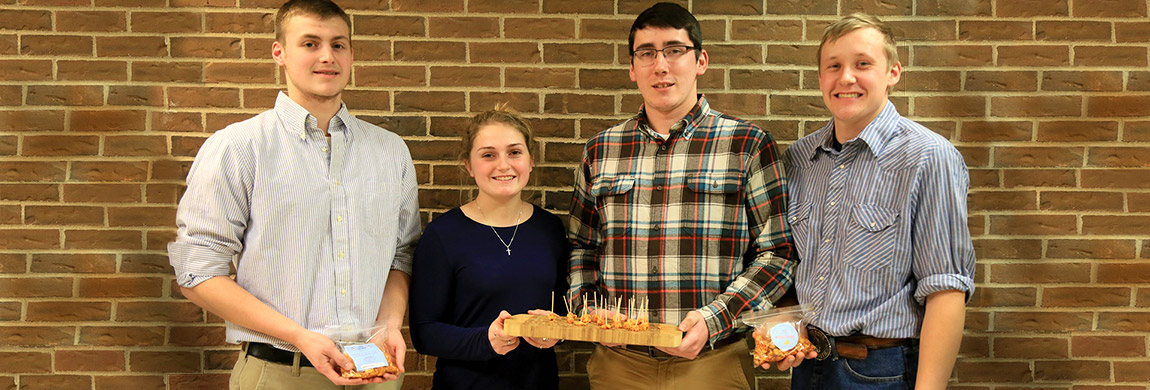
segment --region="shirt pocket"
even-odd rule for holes
[[[731,246],[733,239],[745,236],[746,224],[740,226],[734,221],[746,219],[737,217],[742,200],[740,195],[742,176],[737,174],[701,173],[687,179],[688,191],[684,192],[682,201],[685,206],[681,211],[684,219],[681,227],[687,231],[701,233],[707,237],[728,239],[726,240],[705,240],[709,255],[732,255],[739,245]]]
[[[810,218],[812,203],[808,202],[792,202],[787,211],[787,221],[790,227],[794,240],[799,251],[800,259],[809,258],[814,255],[806,252],[806,248],[810,248],[812,237],[812,222]]]
[[[844,251],[844,259],[851,266],[858,269],[869,271],[889,270],[894,260],[895,250],[897,246],[896,237],[897,230],[896,225],[900,217],[899,211],[878,206],[862,204],[858,204],[852,207],[849,221],[846,227],[846,241]]]
[[[628,221],[632,218],[629,208],[634,197],[633,190],[637,179],[633,176],[602,176],[594,180],[589,190],[590,194],[598,200],[598,206],[605,232],[609,236],[625,234],[626,232],[619,230],[631,225],[622,222]]]

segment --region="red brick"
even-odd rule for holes
[[[1150,276],[1150,264],[1132,263],[1127,264],[1119,263],[1106,263],[1098,265],[1098,281],[1104,283],[1139,283],[1149,279],[1145,278]]]
[[[70,106],[90,106],[103,104],[103,88],[100,86],[87,86],[73,85],[69,86],[61,85],[34,85],[28,87],[25,101],[27,105]]]
[[[0,67],[6,70],[0,73],[0,81],[35,81],[52,80],[52,66],[50,60],[16,60],[6,59],[0,61]]]
[[[220,370],[231,369],[235,364],[238,359],[238,353],[234,350],[206,350],[204,353],[205,357],[204,366],[204,370]],[[408,355],[406,366],[409,372],[417,370],[425,371],[429,368],[421,364],[423,359],[416,358],[412,358]],[[414,352],[409,349],[409,353]],[[414,364],[410,362],[419,362]]]
[[[93,156],[99,153],[99,136],[25,136],[22,156]]]
[[[64,129],[64,111],[46,110],[23,110],[19,111],[0,111],[0,131],[15,131],[19,132],[40,131],[58,131]]]
[[[151,180],[185,180],[191,165],[191,161],[168,161],[157,161],[153,163],[152,174]]]
[[[1075,171],[1071,170],[1055,169],[1008,169],[1003,171],[1003,179],[1005,187],[1076,187],[1076,182]]]
[[[1088,361],[1077,360],[1073,361],[1034,361],[1034,376],[1036,380],[1043,381],[1067,381],[1071,380],[1080,381],[1089,381],[1108,380],[1111,375],[1109,362],[1103,361]]]
[[[64,273],[75,274],[98,273],[111,273],[116,271],[116,258],[115,254],[81,253],[69,253],[67,254],[33,254],[30,268],[31,272],[42,273]]]
[[[508,107],[521,113],[534,113],[539,111],[539,96],[534,93],[516,93],[510,92],[506,93],[486,92],[470,92],[470,112],[479,112],[492,109],[498,104],[508,104]],[[535,136],[543,136],[538,127],[533,125],[532,128]]]
[[[770,98],[769,104],[770,104],[769,110],[771,114],[789,116],[825,116],[827,113],[820,96],[794,96],[778,94],[773,94]]]
[[[161,278],[138,278],[134,277],[126,278],[100,278],[86,277],[78,280],[78,291],[80,297],[93,298],[105,298],[109,297],[116,298],[161,297],[164,282]]]
[[[1098,314],[1098,320],[1097,329],[1124,332],[1150,332],[1150,313],[1143,312],[1102,312]]]
[[[995,160],[996,166],[1003,167],[1081,167],[1085,152],[1082,147],[1069,148],[1042,147],[997,147],[995,151]]]
[[[615,0],[588,0],[575,2],[560,0],[542,0],[542,9],[544,13],[557,13],[592,14],[614,14]]]
[[[107,111],[82,111],[79,110],[70,112],[69,129],[73,131],[139,131],[145,129],[145,123],[146,113],[143,111],[127,110]]]
[[[462,42],[434,42],[412,41],[396,41],[394,44],[394,59],[398,61],[432,61],[465,62],[466,44]]]
[[[526,13],[538,13],[540,6],[540,0],[490,0],[484,1],[476,0],[468,1],[467,7],[468,13],[484,13],[488,12],[495,13],[519,14]]]
[[[49,353],[33,352],[25,352],[0,352],[0,367],[5,367],[5,373],[46,373],[51,372],[52,368],[51,356]]]
[[[0,186],[0,200],[25,201],[59,201],[59,186],[55,184],[4,184]]]
[[[225,58],[240,58],[242,54],[241,38],[227,37],[176,37],[171,39],[171,57]]]
[[[5,273],[15,273],[22,274],[26,272],[27,268],[27,256],[23,254],[9,253],[4,254],[0,254],[0,274]],[[20,303],[18,302],[10,302],[16,304],[16,319],[19,319]],[[4,309],[0,309],[0,311],[4,311]],[[1,314],[0,317],[4,317]]]
[[[958,20],[958,38],[961,40],[978,41],[987,40],[992,41],[1015,40],[1027,41],[1033,39],[1032,24],[1028,21],[970,20]]]
[[[451,92],[412,92],[403,91],[395,93],[395,111],[426,111],[441,112],[464,111],[464,107],[465,97],[463,93]]]
[[[392,15],[353,15],[354,35],[394,37],[421,37],[425,36],[425,27],[426,21],[424,17],[420,16]],[[359,43],[355,42],[352,47]]]
[[[6,326],[0,328],[0,339],[4,339],[7,346],[35,347],[53,347],[63,345],[72,345],[74,329],[73,327],[26,326]]]
[[[200,82],[203,78],[203,68],[204,66],[202,62],[155,62],[137,61],[132,63],[132,80],[139,82]]]
[[[71,175],[71,179],[83,181],[104,181],[108,182],[119,181],[145,181],[147,170],[147,164],[143,162],[99,161],[78,161],[72,163]]]
[[[1122,72],[1110,71],[1043,71],[1042,89],[1048,91],[1080,91],[1113,92],[1121,91],[1123,82]]]
[[[972,307],[1032,307],[1036,306],[1037,300],[1037,289],[1020,287],[1014,288],[1005,288],[979,287],[975,291],[968,305]]]
[[[1110,211],[1122,211],[1124,203],[1122,193],[1114,192],[1043,192],[1041,195],[1040,208],[1044,210],[1050,210],[1071,211],[1076,210],[1083,211],[1087,210]]]
[[[1090,265],[1083,263],[1038,263],[1030,264],[1023,263],[1019,264],[990,264],[990,281],[994,283],[1090,283]]]
[[[28,302],[26,321],[58,321],[71,322],[94,321],[108,321],[111,317],[111,303],[107,302],[49,301]]]
[[[731,39],[736,40],[765,41],[798,41],[802,40],[803,23],[799,20],[770,20],[748,19],[737,19],[732,21],[731,30]]]
[[[136,202],[140,201],[140,186],[137,184],[65,184],[63,190],[65,201],[72,202],[111,203]]]
[[[259,84],[273,83],[275,80],[276,68],[274,64],[270,63],[241,63],[219,62],[208,62],[205,67],[205,81],[209,83],[227,82],[236,83]]]
[[[64,246],[67,249],[142,249],[141,235],[139,231],[117,230],[66,230]]]
[[[997,13],[997,17],[1024,17],[1047,16],[1069,16],[1068,2],[1065,0],[1049,1],[1039,0],[1016,0],[1018,1],[1005,2],[998,4]]]
[[[967,142],[1023,141],[1030,141],[1033,135],[1033,124],[1028,121],[967,121],[962,123],[962,131],[960,139]]]
[[[59,231],[55,229],[0,229],[0,242],[5,248],[10,250],[21,249],[58,249],[60,245]],[[3,288],[0,288],[0,295],[3,295]],[[1,282],[0,286],[4,286]]]
[[[1101,46],[1076,46],[1074,52],[1074,65],[1079,66],[1127,67],[1136,67],[1145,68],[1147,65],[1147,49],[1143,47]]]
[[[914,65],[927,66],[967,66],[971,67],[986,66],[991,66],[993,62],[993,53],[989,46],[946,45],[947,46],[914,46]]]
[[[263,12],[223,13],[213,13],[205,13],[205,20],[206,32],[213,33],[229,33],[234,34],[257,33],[272,33],[275,15],[273,13]]]
[[[933,117],[982,117],[986,115],[986,99],[980,96],[942,96],[938,97],[921,97],[915,98],[915,111],[913,115]]]
[[[25,207],[25,224],[30,225],[103,225],[104,221],[104,209],[100,207],[76,206],[34,206],[30,205]]]
[[[994,315],[995,331],[1014,332],[1053,332],[1082,331],[1091,329],[1093,315],[1089,312],[999,312]]]
[[[605,64],[614,62],[615,50],[614,45],[603,43],[545,43],[542,45],[543,61],[550,64],[575,64],[598,63]],[[620,68],[619,72],[626,73]],[[510,68],[508,73],[510,76]]]
[[[787,0],[767,0],[766,13],[769,15],[803,15],[807,14],[814,15],[835,15],[836,7],[836,2],[831,0],[818,0],[806,2],[799,2]]]
[[[1144,361],[1118,361],[1113,363],[1114,373],[1114,377],[1116,381],[1125,382],[1140,382],[1144,383],[1150,380],[1150,362]]]
[[[1147,14],[1147,5],[1143,2],[1116,0],[1098,0],[1090,2],[1074,2],[1072,10],[1072,14],[1078,17],[1114,17],[1118,18],[1135,17],[1145,17]]]
[[[271,49],[275,39],[269,38],[243,38],[244,54],[244,58],[251,59],[257,59],[267,61],[269,61],[272,57]]]
[[[1036,210],[1037,195],[1037,191],[976,191],[970,193],[968,197],[968,208],[973,211],[992,210]]]
[[[1067,142],[1112,141],[1117,140],[1119,123],[1114,121],[1056,121],[1048,122],[1039,122],[1037,141]]]
[[[490,17],[430,17],[428,20],[428,26],[429,36],[439,38],[495,38],[499,37],[499,22],[498,18]]]
[[[1150,148],[1142,147],[1090,147],[1088,157],[1087,164],[1091,166],[1106,167],[1128,167],[1139,168],[1150,167],[1150,161],[1143,160],[1150,152]]]
[[[1093,216],[1090,215],[1082,217],[1082,228],[1083,234],[1128,234],[1135,235],[1144,233],[1150,229],[1150,219],[1138,216]]]
[[[189,112],[182,112],[178,113],[166,112],[153,112],[152,115],[151,129],[158,131],[171,131],[194,132],[199,132],[203,131],[203,122],[201,113]]]
[[[104,156],[162,156],[168,154],[166,137],[160,136],[108,136],[105,138],[104,151]]]
[[[1037,21],[1035,29],[1036,33],[1036,40],[1041,41],[1105,41],[1107,42],[1111,40],[1111,23],[1107,22],[1093,21]]]
[[[123,371],[125,368],[125,360],[123,351],[101,350],[60,350],[55,352],[55,367],[57,371]]]
[[[1146,341],[1145,336],[1074,336],[1072,339],[1071,350],[1074,357],[1141,357],[1146,356]]]
[[[81,327],[79,333],[79,345],[112,346],[158,346],[164,344],[164,328],[159,326],[151,327],[107,326],[99,326],[97,327]]]
[[[1129,305],[1131,301],[1131,292],[1130,288],[1118,287],[1045,287],[1043,293],[1041,307],[1091,307],[1114,306],[1120,307]]]
[[[0,29],[9,30],[21,30],[28,31],[33,30],[48,31],[52,30],[52,16],[50,11],[42,10],[33,10],[7,9],[4,13],[0,14]],[[62,20],[69,20],[65,15]]]
[[[230,374],[189,374],[187,375],[169,375],[170,390],[201,390],[220,389],[228,386]],[[405,378],[405,383],[409,382]]]
[[[142,321],[194,322],[199,322],[203,320],[203,311],[197,306],[189,302],[144,301],[139,302],[119,302],[117,311],[116,320],[121,322]]]
[[[225,328],[217,326],[172,326],[170,332],[169,341],[169,345],[186,346],[222,346],[227,345],[225,338]]]
[[[180,196],[182,196],[183,187],[181,185],[171,184],[148,184],[145,188],[147,203],[164,204],[169,204],[173,205],[177,203]]]
[[[201,370],[201,357],[199,353],[195,352],[179,352],[175,351],[167,352],[139,351],[129,351],[129,367],[131,372],[154,372],[177,373],[197,372]]]
[[[1052,66],[1066,66],[1070,65],[1070,60],[1068,48],[1064,46],[1000,46],[998,49],[998,66],[1035,66],[1039,67]]]
[[[1070,344],[1066,338],[1044,337],[994,337],[994,357],[1001,359],[1063,359],[1069,357]]]
[[[163,36],[102,36],[96,38],[96,52],[101,57],[165,57],[168,53],[168,47]]]
[[[498,63],[502,64],[517,63],[540,63],[542,55],[538,44],[534,42],[506,42],[492,43],[474,42],[468,44],[470,49],[470,59],[471,63]],[[497,76],[494,81],[499,81]]]
[[[21,384],[20,388],[23,390],[44,390],[67,389],[87,389],[92,387],[92,377],[87,375],[63,375],[55,374],[53,375],[25,375],[21,376]]]
[[[1032,374],[1029,362],[1002,362],[998,361],[990,362],[982,362],[960,361],[955,364],[955,372],[959,381],[964,382],[983,382],[1006,383],[1028,383],[1032,381]]]
[[[578,37],[582,39],[595,39],[618,40],[625,38],[630,29],[633,19],[603,19],[585,18],[579,20],[579,32]]]
[[[393,0],[391,3],[392,10],[397,11],[422,12],[460,12],[464,10],[464,0],[446,0],[430,2],[419,0]]]
[[[1110,116],[1123,117],[1144,117],[1150,115],[1150,108],[1138,106],[1144,104],[1150,104],[1150,96],[1097,96],[1095,97],[1090,97],[1087,102],[1087,114],[1093,117],[1106,117]]]
[[[539,39],[571,39],[575,38],[575,20],[563,18],[505,18],[503,22],[504,38]]]
[[[1140,22],[1115,22],[1115,32],[1116,42],[1124,43],[1129,42],[1146,42],[1150,41],[1150,25]]]
[[[0,88],[0,106],[19,106],[23,104],[23,91],[21,85],[2,85]]]
[[[168,87],[168,103],[169,107],[198,107],[229,108],[239,106],[240,103],[238,90],[233,88],[213,87]]]
[[[166,33],[192,33],[201,32],[202,13],[164,11],[166,12],[132,12],[131,17],[131,28],[133,32]]]
[[[167,390],[165,382],[165,376],[94,376],[94,382],[95,390],[115,390],[126,389],[149,390]]]
[[[544,112],[554,114],[613,114],[615,110],[614,96],[600,95],[574,94],[547,94],[544,99]]]
[[[266,109],[274,106],[280,92],[282,92],[278,89],[256,88],[242,90],[242,97],[245,108],[249,108]],[[350,99],[342,97],[345,103],[348,103]],[[344,93],[351,91],[345,89]]]
[[[1093,169],[1082,171],[1082,182],[1081,186],[1084,188],[1150,188],[1150,181],[1145,180],[1146,175],[1150,174],[1150,170],[1129,169],[1117,170]]]
[[[93,56],[93,37],[85,36],[59,35],[22,35],[21,40],[20,53],[24,55],[57,55],[80,56]]]
[[[108,105],[119,106],[151,106],[156,107],[165,105],[164,94],[164,88],[160,86],[109,86]]]
[[[496,67],[478,67],[474,66],[458,67],[446,67],[433,66],[431,69],[430,86],[435,87],[498,87],[500,83],[500,69]]]

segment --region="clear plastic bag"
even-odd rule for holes
[[[324,328],[323,334],[328,337],[337,345],[347,358],[353,362],[357,368],[353,371],[344,371],[341,367],[340,374],[346,378],[370,378],[382,376],[386,374],[399,374],[399,369],[394,364],[394,358],[388,348],[377,348],[371,340],[385,336],[386,326],[377,326],[362,328],[355,325],[329,325]]]
[[[790,306],[788,307],[779,307],[763,311],[747,312],[739,318],[742,322],[754,328],[752,335],[755,341],[755,348],[753,352],[754,364],[759,366],[765,363],[778,362],[793,354],[800,352],[808,353],[816,350],[809,339],[807,333],[806,326],[809,322],[808,311],[804,306]]]

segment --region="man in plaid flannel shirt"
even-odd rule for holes
[[[676,323],[685,333],[682,345],[673,349],[599,344],[587,365],[592,389],[650,387],[665,389],[724,388],[752,388],[753,374],[745,334],[735,318],[743,312],[770,308],[791,285],[796,264],[785,214],[787,203],[784,173],[773,137],[754,124],[714,111],[697,91],[697,79],[707,70],[708,60],[697,21],[686,9],[671,3],[659,3],[640,14],[632,26],[629,40],[631,52],[630,79],[636,82],[645,102],[635,117],[598,134],[587,142],[576,176],[569,234],[573,245],[570,269],[571,301],[579,308],[591,295],[650,303],[644,314],[653,322]],[[738,366],[743,372],[731,375]]]

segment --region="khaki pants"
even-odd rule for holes
[[[592,390],[634,390],[649,389],[686,390],[709,389],[751,389],[754,375],[750,351],[745,342],[736,342],[713,350],[707,345],[696,359],[690,360],[682,358],[656,359],[645,354],[621,348],[611,348],[597,345],[588,362],[587,370]]]
[[[360,386],[336,386],[326,377],[313,367],[301,367],[272,363],[250,356],[241,350],[239,358],[233,369],[229,382],[229,390],[302,390],[323,389],[338,390],[351,389],[376,390],[400,390],[402,383],[402,377],[398,380]]]

